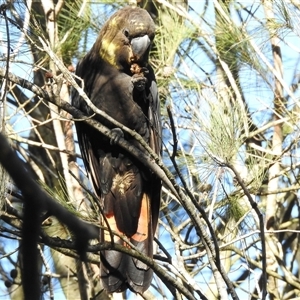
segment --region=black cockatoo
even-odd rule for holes
[[[161,151],[161,128],[157,87],[153,70],[148,64],[148,58],[151,43],[154,39],[155,29],[154,23],[147,11],[140,8],[126,7],[116,12],[104,25],[94,45],[77,66],[76,75],[83,79],[84,90],[94,105],[127,127],[140,134],[146,143],[159,155]],[[83,160],[93,186],[105,215],[102,219],[101,225],[106,227],[105,217],[112,231],[128,238],[135,247],[149,257],[153,257],[153,239],[157,224],[159,211],[161,188],[161,182],[159,178],[129,153],[100,133],[81,121],[75,123]],[[140,261],[120,252],[110,250],[101,252],[101,278],[105,289],[109,292],[119,292],[128,288],[137,293],[143,293],[150,285],[153,273],[149,267]],[[72,93],[72,101],[73,105],[111,129],[116,127],[99,115],[94,115],[92,110],[79,95],[75,89]],[[124,138],[144,152],[145,150],[129,133],[123,132]],[[100,240],[111,242],[109,231],[101,229]],[[128,246],[120,237],[114,235],[114,242]],[[121,129],[115,131],[120,134]]]

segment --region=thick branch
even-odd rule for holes
[[[16,153],[11,148],[5,137],[0,133],[0,142],[1,146],[0,151],[0,162],[7,171],[18,187],[21,191],[26,201],[39,206],[41,210],[46,210],[50,213],[58,218],[62,223],[66,224],[75,235],[78,240],[87,241],[88,239],[97,238],[98,234],[94,227],[80,220],[50,197],[47,193],[45,193],[35,181],[31,178],[22,161],[18,157]]]

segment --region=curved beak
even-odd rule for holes
[[[131,46],[132,50],[135,60],[139,61],[147,51],[148,50],[151,43],[150,39],[147,34],[145,36],[134,38],[131,41]]]

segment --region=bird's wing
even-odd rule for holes
[[[160,104],[157,86],[154,79],[150,83],[150,89],[149,87],[150,92],[149,97],[150,98],[149,105],[149,122],[150,140],[149,145],[160,158],[162,150],[162,131],[160,115]],[[151,202],[152,220],[153,232],[157,231],[156,230],[159,214],[160,203],[161,193],[161,180],[154,175],[152,179],[152,185],[151,190],[152,192],[151,197],[152,201]],[[153,72],[151,68],[150,73]],[[152,77],[154,78],[154,73]]]

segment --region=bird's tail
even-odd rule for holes
[[[148,289],[152,281],[153,271],[145,264],[139,260],[124,253],[111,250],[106,250],[100,252],[101,264],[101,277],[104,288],[110,293],[123,291],[128,288],[137,293],[141,294]],[[132,245],[134,245],[137,250],[149,257],[153,257],[153,237],[152,218],[149,195],[144,194],[142,198],[142,202],[138,226],[136,233],[132,237],[127,237]],[[115,217],[112,215],[106,217],[107,221],[112,232],[117,232],[120,236],[125,235],[117,229]],[[109,230],[101,230],[101,241],[111,242],[111,236]],[[131,247],[124,240],[116,235],[114,235],[114,243],[124,245],[122,246]]]

